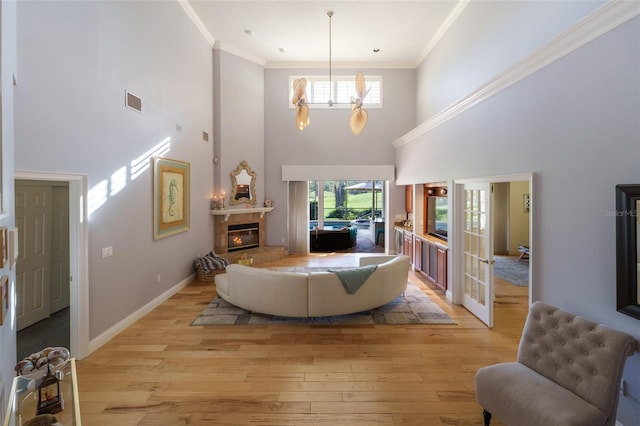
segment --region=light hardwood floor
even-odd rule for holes
[[[447,304],[443,292],[412,271],[409,276],[456,321],[458,325],[296,326],[189,326],[193,320],[215,296],[215,286],[194,282],[86,358],[77,363],[82,423],[90,426],[167,425],[482,425],[482,411],[475,401],[474,376],[478,367],[498,362],[514,360],[527,309],[527,289],[496,280],[495,327],[489,330],[462,307]],[[267,266],[348,266],[357,264],[357,254],[288,257]]]

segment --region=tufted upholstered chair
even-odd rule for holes
[[[483,408],[485,424],[489,426],[492,414],[507,425],[528,426],[592,426],[615,425],[619,387],[626,358],[634,353],[637,343],[632,336],[563,311],[541,302],[535,302],[531,307],[526,320],[517,355],[517,362],[507,362],[481,368],[476,373],[476,399]]]

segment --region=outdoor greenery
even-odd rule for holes
[[[370,213],[372,206],[372,191],[368,190],[347,190],[346,187],[352,185],[362,182],[363,181],[324,181],[324,218],[332,218],[348,220],[353,220]],[[310,214],[311,220],[318,220],[317,181],[312,181],[309,186]],[[382,208],[383,197],[382,196],[382,191],[375,191],[376,199],[376,204],[378,211]]]

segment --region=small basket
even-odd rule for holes
[[[207,272],[203,271],[202,267],[198,265],[197,270],[197,280],[200,282],[214,282],[215,280],[215,276],[226,272],[226,269],[224,268],[212,270]]]

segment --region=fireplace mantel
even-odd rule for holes
[[[261,218],[263,218],[264,214],[272,211],[275,207],[259,207],[257,208],[246,208],[226,209],[222,209],[210,210],[210,213],[215,216],[225,216],[224,220],[228,221],[230,216],[234,214],[242,214],[259,213]]]

